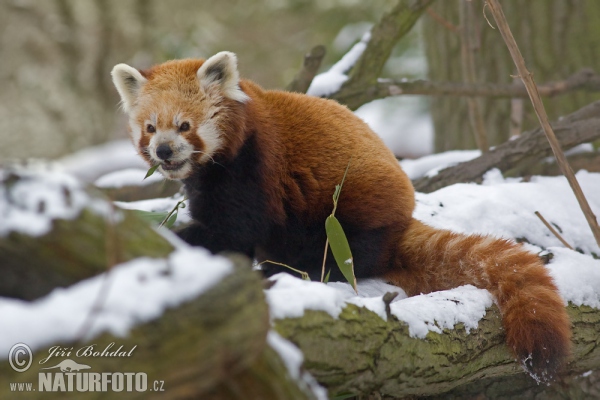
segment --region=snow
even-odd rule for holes
[[[363,36],[361,40],[352,47],[352,49],[348,52],[335,64],[326,72],[315,76],[307,92],[308,95],[319,97],[327,96],[339,90],[342,85],[348,78],[348,77],[345,73],[349,71],[364,51],[370,38],[370,32],[366,32]]]
[[[128,140],[118,140],[78,151],[55,162],[63,171],[76,177],[86,182],[92,182],[101,176],[111,172],[129,168],[138,168],[147,170],[148,166],[137,153],[132,143]]]
[[[292,378],[301,384],[301,388],[309,393],[315,395],[318,400],[326,400],[329,398],[325,389],[319,385],[312,375],[307,372],[302,370],[302,366],[304,357],[299,348],[289,341],[280,336],[277,332],[270,330],[267,336],[267,344],[279,354]]]
[[[114,171],[100,177],[94,183],[95,186],[101,188],[121,188],[127,186],[142,186],[151,184],[157,182],[161,182],[165,179],[160,173],[155,173],[147,178],[145,178],[149,168],[127,168],[118,171]]]
[[[8,182],[19,177],[14,184],[9,183],[0,185],[0,237],[5,236],[12,232],[17,232],[33,236],[40,236],[49,232],[55,219],[75,219],[85,207],[98,215],[107,216],[113,212],[109,203],[99,198],[92,198],[86,193],[82,184],[74,177],[53,169],[50,165],[43,166],[41,165],[36,168],[17,168],[12,171],[7,169],[0,169],[0,183]]]
[[[530,182],[515,182],[515,179],[504,179],[499,172],[493,170],[486,175],[483,185],[471,184],[456,184],[429,194],[416,193],[417,207],[414,216],[431,226],[466,233],[487,233],[506,238],[525,238],[534,245],[542,248],[555,247],[562,247],[561,243],[543,224],[534,213],[538,210],[559,232],[568,243],[588,254],[600,254],[600,250],[593,237],[584,216],[568,183],[564,177],[532,177]],[[600,216],[600,174],[587,172],[582,170],[576,176],[594,212]]]
[[[464,233],[480,233],[509,238],[526,238],[531,243],[525,247],[534,253],[545,249],[554,255],[547,268],[554,279],[564,300],[574,304],[600,308],[600,261],[590,256],[600,252],[565,178],[561,177],[533,177],[530,182],[519,182],[514,178],[504,179],[498,170],[487,173],[483,185],[471,184],[453,185],[430,194],[417,193],[417,205],[415,217],[432,226]],[[369,309],[387,321],[385,306],[382,297],[387,292],[400,292],[390,305],[390,314],[407,323],[411,337],[424,338],[430,331],[441,333],[443,329],[453,329],[456,324],[462,323],[468,331],[475,328],[493,301],[488,291],[468,285],[444,291],[407,298],[401,289],[373,279],[358,281],[358,297],[349,284],[340,282],[323,283],[305,281],[284,272],[271,277],[276,283],[265,292],[270,307],[272,320],[301,317],[306,310],[321,310],[337,319],[346,304],[354,304]],[[595,212],[600,214],[600,174],[579,171],[576,175]],[[550,221],[559,226],[565,239],[585,254],[564,248],[534,214],[537,209]]]
[[[486,290],[476,288],[470,285],[466,285],[454,289],[406,298],[390,305],[391,313],[400,320],[406,322],[409,327],[409,333],[410,337],[425,338],[429,330],[441,334],[443,329],[453,329],[458,322],[464,324],[466,331],[477,328],[479,320],[485,315],[486,311],[493,303],[491,294]]]
[[[431,153],[433,146],[433,123],[422,98],[415,96],[410,97],[404,96],[397,96],[373,101],[362,106],[354,113],[365,121],[369,126],[398,157],[418,157]]]
[[[231,263],[225,258],[210,255],[206,250],[182,245],[166,259],[139,258],[116,266],[109,272],[80,282],[67,288],[59,288],[42,298],[33,302],[4,298],[0,298],[0,320],[11,322],[3,325],[0,341],[0,353],[7,354],[12,345],[21,342],[26,343],[33,351],[59,343],[69,343],[80,339],[78,335],[105,284],[107,289],[100,311],[94,315],[93,323],[83,339],[87,341],[105,332],[109,332],[117,336],[125,336],[134,326],[158,318],[168,308],[173,308],[197,297],[220,281],[224,277],[233,271]]]
[[[430,177],[435,175],[443,169],[457,164],[471,160],[480,156],[481,152],[478,150],[455,150],[426,156],[416,159],[405,159],[400,162],[401,167],[407,174],[411,180],[414,180],[425,176]]]
[[[184,196],[180,194],[173,195],[175,196],[164,198],[159,198],[129,202],[115,201],[115,204],[119,207],[124,209],[148,211],[149,212],[170,212],[176,205],[179,201],[184,200]],[[186,200],[184,203],[186,207],[184,208],[180,208],[177,213],[177,218],[175,226],[191,222],[191,218],[187,210],[188,201]]]
[[[440,333],[443,328],[452,329],[458,323],[463,323],[467,330],[477,327],[478,321],[485,315],[486,309],[492,305],[492,296],[486,291],[469,285],[450,290],[407,298],[403,290],[376,279],[362,280],[358,282],[358,296],[355,295],[350,285],[342,282],[323,283],[305,281],[282,272],[272,277],[276,284],[265,292],[270,307],[272,319],[295,318],[303,316],[305,310],[324,311],[336,319],[347,304],[352,304],[369,309],[378,315],[384,320],[388,320],[382,296],[389,292],[396,292],[400,294],[390,303],[390,311],[396,318],[407,323],[409,327],[409,334],[413,337],[424,338],[428,331]]]
[[[594,259],[588,256],[560,247],[552,247],[548,250],[553,254],[553,258],[549,266],[550,274],[554,279],[562,296],[577,306],[586,305],[595,308],[600,309],[600,297],[599,293],[600,283],[600,261]]]

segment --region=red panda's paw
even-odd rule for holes
[[[525,294],[507,303],[503,316],[508,346],[512,349],[522,367],[538,382],[548,382],[556,379],[564,367],[571,352],[571,335],[570,322],[562,300],[555,291],[547,287],[528,287]]]

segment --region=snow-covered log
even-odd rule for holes
[[[161,257],[170,253],[174,247],[153,229],[130,212],[117,208],[97,191],[84,185],[69,175],[50,170],[34,171],[17,168],[13,170],[0,170],[0,264],[2,268],[2,278],[0,282],[0,296],[28,299],[34,299],[50,292],[54,287],[63,287],[107,270],[113,265],[142,256]]]
[[[77,303],[65,310],[57,310],[55,306],[65,301],[87,304],[96,294],[94,289],[101,286],[100,276],[73,286],[60,293],[40,299],[36,304],[2,302],[0,313],[3,317],[12,316],[10,329],[5,327],[0,345],[3,354],[8,354],[11,342],[20,340],[29,345],[34,353],[32,368],[17,374],[5,359],[0,363],[0,398],[12,398],[10,382],[33,382],[36,391],[48,391],[39,375],[53,372],[50,387],[59,392],[44,393],[44,398],[115,398],[114,390],[98,393],[87,393],[76,390],[68,391],[68,383],[65,377],[64,390],[58,381],[61,370],[45,371],[40,368],[56,366],[64,358],[56,357],[40,365],[49,354],[49,347],[59,344],[72,352],[68,358],[90,367],[85,373],[132,372],[146,373],[148,390],[140,391],[135,389],[127,393],[128,398],[148,398],[151,393],[156,398],[215,398],[308,399],[315,398],[292,379],[279,353],[266,343],[269,327],[268,308],[265,302],[260,276],[252,270],[247,258],[231,256],[230,263],[193,250],[178,250],[169,258],[169,262],[147,265],[137,260],[114,268],[112,280],[115,290],[109,290],[103,305],[87,331],[81,332],[77,323],[83,316],[76,313]],[[93,351],[114,350],[121,346],[128,356],[78,356],[76,351],[93,345]],[[212,270],[198,273],[190,269],[189,261],[208,264]],[[28,323],[37,327],[36,332],[22,333],[15,326]],[[59,330],[50,328],[53,322],[62,325]],[[122,293],[122,287],[127,287],[131,293]],[[180,290],[174,296],[170,290]],[[147,310],[162,308],[159,312]],[[29,321],[38,313],[38,319]]]
[[[92,374],[140,372],[147,376],[149,387],[141,391],[134,389],[128,397],[147,398],[149,393],[162,398],[209,398],[313,399],[323,392],[309,375],[300,370],[302,358],[298,350],[275,333],[267,334],[270,329],[267,306],[259,273],[252,271],[250,260],[241,256],[214,257],[202,249],[194,249],[182,244],[178,248],[130,211],[116,208],[92,187],[86,187],[68,175],[53,171],[34,171],[17,168],[10,171],[0,169],[0,264],[4,279],[0,285],[0,321],[4,321],[0,338],[0,352],[13,361],[27,360],[26,355],[11,352],[16,343],[25,343],[33,352],[32,366],[24,372],[16,372],[7,359],[0,361],[0,398],[11,398],[16,389],[9,384],[33,383],[33,392],[46,391],[47,398],[114,398],[114,391],[98,387],[81,392],[75,387],[78,370],[62,370],[59,361],[82,363]],[[85,349],[102,353],[105,348],[108,355],[88,354]],[[109,355],[122,348],[125,356]],[[52,360],[43,362],[52,353]]]
[[[12,345],[21,341],[33,347],[35,365],[26,372],[16,374],[6,361],[0,361],[0,398],[10,397],[10,382],[32,382],[37,385],[41,368],[55,365],[68,356],[58,357],[45,365],[38,364],[50,347],[58,345],[77,350],[91,344],[101,350],[113,342],[135,352],[125,359],[97,357],[74,359],[97,372],[145,372],[150,381],[165,381],[164,397],[296,399],[323,397],[312,389],[309,372],[334,395],[347,392],[366,395],[377,394],[390,397],[435,396],[451,390],[455,393],[484,393],[491,398],[499,396],[494,387],[538,387],[534,380],[524,374],[505,346],[499,314],[488,292],[470,287],[398,300],[382,293],[402,290],[388,285],[381,294],[364,298],[342,294],[340,283],[305,282],[285,274],[275,278],[275,284],[264,291],[260,276],[251,270],[248,260],[232,257],[233,264],[216,260],[203,250],[174,246],[156,231],[67,176],[54,172],[3,171],[0,197],[2,270],[13,274],[12,288],[45,283],[46,292],[55,287],[52,276],[64,274],[62,262],[83,276],[69,275],[64,288],[45,295],[38,293],[34,302],[0,298],[0,321],[11,321],[1,326],[0,353],[7,355]],[[566,372],[568,379],[575,380],[584,372],[600,369],[600,314],[596,289],[584,287],[582,282],[593,286],[600,275],[594,273],[598,263],[588,255],[553,247],[555,256],[549,265],[566,300],[573,325],[573,359]],[[489,195],[506,206],[511,206],[492,186],[470,186],[419,197],[418,217],[433,225],[447,214],[461,218],[454,203],[465,203],[460,194],[482,199]],[[543,190],[557,191],[563,183],[557,178],[547,178],[537,183],[503,184],[503,192],[512,202],[535,193],[550,198]],[[554,239],[529,228],[525,234],[517,229],[530,225],[528,208],[523,206],[515,217],[523,224],[515,225],[503,214],[502,221],[518,231],[506,233],[512,237],[526,236],[533,242],[551,248]],[[555,215],[554,219],[576,246],[589,253],[586,239],[577,237],[576,218],[563,210],[565,222]],[[281,356],[294,348],[269,330],[269,320],[280,335],[298,345],[304,355],[304,370],[300,369],[303,355]],[[581,174],[586,187],[594,183],[597,175]],[[133,254],[127,260],[110,256],[119,247],[119,254]],[[116,263],[109,273],[89,278]],[[65,392],[56,392],[56,397],[65,398]]]
[[[385,321],[372,311],[351,304],[345,307],[338,317],[334,318],[324,311],[306,311],[302,318],[288,318],[274,321],[276,330],[297,345],[304,352],[305,366],[321,384],[328,388],[331,393],[379,394],[383,398],[396,398],[439,395],[454,389],[459,393],[484,380],[505,382],[500,386],[486,393],[487,399],[506,394],[506,389],[511,387],[513,379],[521,389],[539,386],[534,379],[526,375],[510,354],[505,344],[499,311],[496,306],[491,307],[475,328],[467,333],[463,325],[458,325],[453,329],[446,329],[441,333],[429,332],[424,339],[411,337],[408,325],[392,317]],[[567,308],[573,324],[573,358],[564,377],[577,376],[587,371],[600,369],[600,310],[585,306],[577,307],[572,304]],[[543,388],[550,391],[561,389],[559,383]]]

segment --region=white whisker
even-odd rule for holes
[[[216,162],[213,157],[209,154],[205,152],[197,150],[191,152],[194,153],[200,153],[206,155],[213,163],[214,164],[220,165],[220,166],[224,167],[224,166]]]

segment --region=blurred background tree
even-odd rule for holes
[[[533,73],[537,84],[563,80],[586,67],[598,70],[600,58],[600,2],[585,0],[546,0],[542,1],[520,0],[502,0],[502,6],[509,24],[529,69]],[[478,82],[511,83],[517,70],[498,31],[491,28],[482,13],[484,0],[464,1],[437,1],[431,8],[432,13],[423,18],[423,32],[430,80],[444,82],[464,82],[461,54],[461,36],[458,29],[461,25],[460,6],[471,3],[471,16],[474,62]],[[432,97],[430,103],[435,132],[434,151],[438,152],[456,149],[477,148],[468,117],[467,100],[448,97]],[[529,99],[518,100],[511,102],[515,107],[513,113],[510,99],[481,99],[477,102],[481,108],[488,144],[493,147],[509,139],[512,119],[517,126],[516,133],[540,126]],[[551,122],[600,98],[600,94],[578,91],[551,98],[542,98]],[[487,15],[493,25],[493,19],[488,9]]]
[[[301,64],[303,54],[316,44],[326,44],[327,50],[324,67],[336,61],[379,17],[383,11],[396,1],[388,0],[269,0],[251,1],[231,0],[205,1],[183,0],[0,0],[0,144],[0,159],[28,157],[54,158],[88,146],[125,136],[125,124],[117,108],[118,96],[111,83],[110,70],[121,61],[142,69],[169,59],[188,57],[206,57],[222,50],[237,52],[242,76],[250,78],[267,88],[283,88],[291,81]]]
[[[0,0],[0,159],[33,157],[56,158],[82,148],[126,137],[124,117],[117,107],[118,98],[110,79],[110,71],[115,64],[124,62],[141,69],[169,59],[188,57],[206,57],[222,50],[237,52],[242,76],[252,79],[267,88],[284,88],[298,71],[304,53],[317,44],[324,44],[328,49],[321,70],[325,70],[345,53],[397,0],[375,0],[368,2],[357,0],[203,0]],[[414,79],[425,78],[439,82],[464,82],[461,57],[460,7],[468,4],[476,82],[511,83],[514,67],[499,33],[488,26],[482,13],[483,0],[445,0],[436,2],[412,32],[398,43],[381,77]],[[549,0],[545,1],[503,0],[505,12],[528,64],[538,83],[564,79],[585,67],[597,68],[600,51],[600,2],[581,0]],[[357,111],[400,157],[413,157],[436,151],[475,148],[465,98],[397,96],[367,104]],[[496,145],[508,139],[512,120],[517,120],[515,132],[535,127],[537,121],[528,100],[492,99],[475,99],[480,108],[489,144]],[[580,92],[544,99],[550,118],[555,119],[599,98],[600,94]],[[435,147],[431,143],[430,109],[435,130]]]

